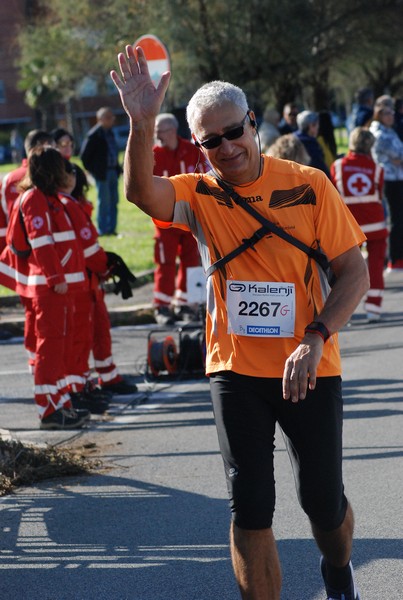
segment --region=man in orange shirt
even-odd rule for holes
[[[153,177],[152,151],[154,123],[168,86],[169,73],[164,74],[157,88],[152,85],[143,51],[129,46],[118,57],[122,78],[113,70],[111,74],[132,125],[125,156],[125,189],[127,198],[167,227],[171,223],[191,230],[197,238],[203,266],[207,270],[257,231],[260,225],[221,188],[229,185],[261,214],[312,248],[320,248],[326,253],[337,279],[330,293],[319,267],[309,256],[277,235],[266,234],[251,248],[213,272],[207,283],[206,347],[206,372],[210,376],[214,411],[231,503],[231,554],[235,574],[243,600],[280,600],[281,572],[272,526],[274,499],[273,449],[276,421],[283,430],[295,473],[299,502],[311,521],[312,531],[322,554],[321,568],[329,600],[359,600],[350,560],[353,531],[353,513],[345,495],[341,472],[342,436],[342,408],[340,362],[336,332],[345,324],[368,287],[368,273],[358,245],[366,239],[328,178],[316,169],[260,155],[255,141],[256,121],[243,92],[234,85],[217,81],[201,87],[188,103],[187,118],[194,139],[213,168],[213,174],[186,174],[168,178]]]

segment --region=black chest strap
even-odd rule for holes
[[[241,207],[254,217],[258,221],[262,224],[262,227],[255,231],[251,237],[242,240],[242,244],[223,257],[214,262],[206,271],[207,278],[216,270],[249,248],[253,248],[256,243],[270,233],[274,234],[303,251],[320,265],[325,272],[329,271],[330,265],[325,254],[315,249],[310,247],[303,242],[292,236],[266,218],[257,211],[241,196],[231,187],[220,179],[216,178],[217,183],[227,195],[231,197],[237,205]]]

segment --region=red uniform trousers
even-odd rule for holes
[[[74,293],[73,320],[73,333],[71,342],[67,343],[65,358],[65,370],[64,374],[68,385],[68,390],[72,392],[80,392],[84,387],[90,376],[90,372],[89,359],[92,347],[94,321],[93,323],[94,301],[91,290],[87,290]],[[37,337],[36,339],[36,316],[31,298],[20,298],[25,310],[24,343],[26,349],[28,353],[28,363],[31,374],[35,373]]]
[[[74,326],[73,330],[72,343],[69,343],[66,349],[68,351],[65,357],[65,375],[68,385],[69,391],[78,392],[83,389],[90,373],[89,362],[89,356],[91,351],[93,330],[93,301],[90,291],[74,292],[74,303],[73,310]],[[24,307],[25,313],[24,336],[24,345],[28,355],[28,363],[30,372],[34,375],[35,369],[37,340],[36,335],[36,315],[32,302],[33,298],[27,298],[21,297],[21,301]]]
[[[66,358],[66,376],[70,392],[80,392],[85,386],[90,374],[89,359],[92,346],[93,330],[93,307],[92,292],[88,289],[74,294],[74,310],[73,339],[71,347],[71,352]]]
[[[100,385],[119,382],[123,379],[119,372],[112,355],[112,340],[110,330],[110,320],[104,298],[104,291],[99,289],[93,300],[93,343],[92,348],[95,368],[98,373],[99,377],[98,381]]]
[[[381,309],[384,291],[384,275],[383,275],[387,246],[387,241],[385,237],[378,239],[373,239],[369,237],[367,241],[367,250],[368,254],[367,263],[370,280],[370,288],[367,293],[364,303],[364,307],[367,312],[380,313]]]
[[[24,346],[28,355],[28,364],[30,373],[33,374],[35,369],[36,347],[37,342],[36,337],[36,317],[32,302],[33,298],[20,296],[20,300],[24,308],[25,315],[24,332]]]
[[[74,318],[74,337],[72,353],[68,360],[67,366],[69,390],[73,392],[80,392],[84,387],[90,376],[89,358],[92,350],[95,368],[99,375],[99,385],[113,383],[123,380],[112,357],[112,341],[110,331],[110,322],[104,298],[104,292],[98,289],[95,294],[93,289],[76,295]]]
[[[95,296],[92,290],[87,290],[74,293],[74,305],[72,309],[73,324],[71,325],[73,333],[65,348],[64,364],[63,366],[65,379],[68,386],[68,391],[79,392],[83,389],[90,376],[91,369],[89,363],[90,354],[93,350],[94,366],[99,375],[99,385],[118,382],[122,380],[112,355],[112,343],[109,317],[104,299],[104,292],[98,292]],[[28,362],[31,373],[35,374],[37,343],[37,335],[36,314],[33,299],[20,297],[25,309],[24,344],[29,356]]]
[[[154,274],[154,289],[153,300],[155,306],[168,306],[173,303],[180,305],[187,303],[187,289],[186,272],[188,267],[195,267],[200,265],[200,259],[196,241],[191,233],[177,228],[162,229],[157,227],[155,236],[154,259],[156,266]],[[178,255],[180,260],[178,271],[176,274],[176,258]]]
[[[74,300],[72,294],[58,294],[52,291],[47,292],[32,298],[32,310],[35,320],[35,334],[36,338],[34,384],[35,398],[41,420],[62,407],[71,407],[65,375],[65,368],[66,358],[71,352],[71,345],[73,337],[73,320]]]

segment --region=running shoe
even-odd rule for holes
[[[155,308],[154,313],[154,317],[157,324],[165,326],[166,325],[170,325],[174,324],[175,318],[173,313],[168,306],[163,305]]]
[[[327,584],[326,577],[326,564],[323,555],[320,560],[320,564],[321,572],[325,585],[326,592],[327,596],[327,600],[360,600],[360,595],[355,583],[353,567],[350,560],[351,581],[347,589],[337,591],[333,589]]]
[[[48,416],[43,418],[40,423],[40,430],[59,430],[80,429],[90,420],[90,412],[87,410],[76,410],[68,408],[62,408],[55,411]]]

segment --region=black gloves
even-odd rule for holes
[[[129,269],[121,257],[113,252],[106,252],[110,273],[114,282],[114,293],[117,294],[121,293],[123,300],[133,296],[131,286],[136,280],[136,277]]]

